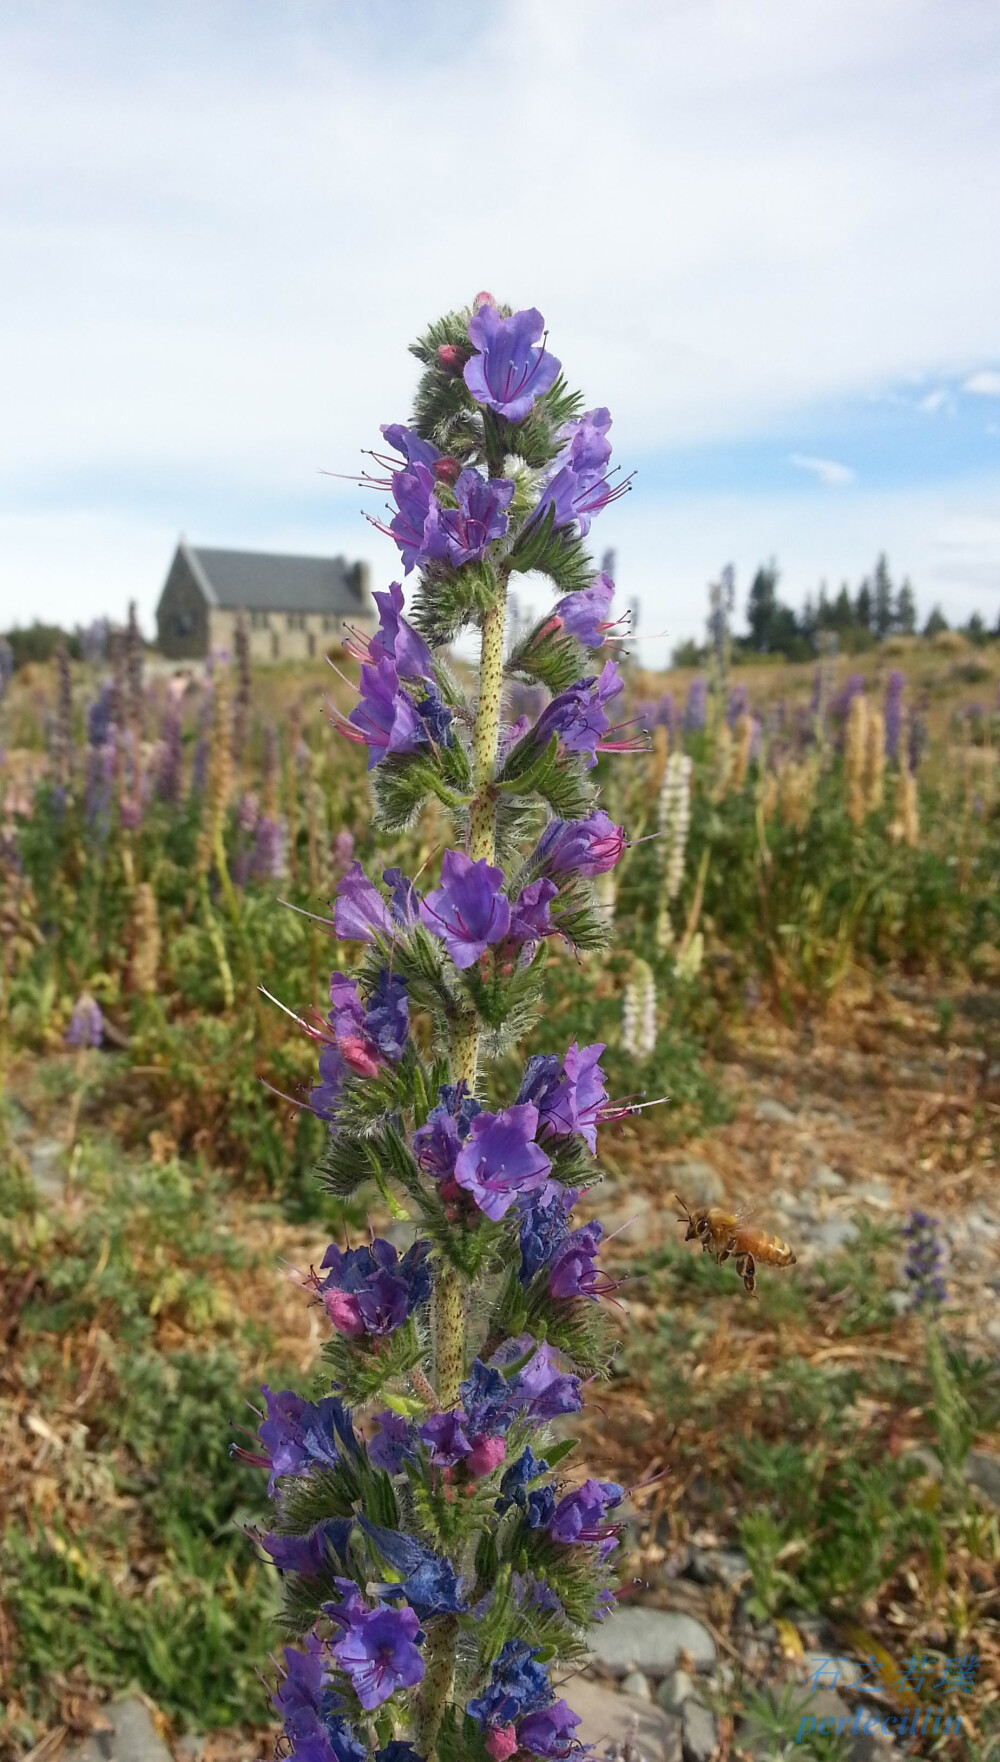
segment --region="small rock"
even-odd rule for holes
[[[788,1125],[796,1123],[796,1116],[785,1105],[773,1098],[766,1098],[757,1104],[755,1111],[755,1117],[758,1122],[776,1125]]]
[[[984,1451],[972,1450],[967,1455],[964,1465],[964,1474],[967,1482],[978,1489],[992,1504],[1000,1507],[1000,1457]]]
[[[881,1180],[873,1180],[855,1184],[851,1189],[853,1199],[862,1201],[880,1208],[888,1208],[892,1203],[892,1193],[888,1184]]]
[[[987,1337],[995,1344],[1000,1346],[1000,1317],[995,1317],[986,1322],[984,1330]]]
[[[658,1705],[668,1713],[678,1713],[683,1705],[694,1693],[694,1682],[690,1675],[682,1669],[674,1669],[662,1682],[656,1696]]]
[[[856,1240],[859,1234],[858,1226],[851,1219],[841,1218],[831,1218],[818,1223],[810,1232],[812,1242],[822,1252],[835,1252],[845,1247]]]
[[[637,1670],[628,1673],[622,1681],[620,1692],[646,1702],[651,1702],[653,1698],[651,1686],[648,1678],[641,1672]]]
[[[28,1147],[29,1168],[36,1187],[45,1198],[62,1199],[65,1191],[65,1178],[61,1164],[66,1148],[63,1141],[56,1139],[42,1139],[36,1141]]]
[[[888,1302],[897,1316],[907,1314],[912,1304],[912,1293],[902,1289],[892,1289],[887,1294]]]
[[[918,1465],[922,1472],[934,1480],[940,1480],[942,1472],[942,1464],[933,1450],[926,1446],[916,1446],[901,1453],[899,1459],[900,1465],[911,1464]]]
[[[616,1608],[592,1633],[591,1640],[596,1658],[611,1674],[620,1678],[635,1668],[652,1677],[661,1678],[676,1666],[682,1649],[689,1652],[696,1669],[707,1670],[714,1666],[716,1659],[715,1641],[701,1623],[685,1613],[659,1610],[634,1605]]]
[[[632,1740],[645,1762],[682,1762],[681,1727],[679,1719],[672,1718],[657,1707],[607,1689],[588,1679],[577,1677],[565,1690],[566,1699],[582,1721],[573,1735],[584,1745],[593,1745],[602,1756],[606,1747]]]
[[[69,1747],[62,1752],[61,1762],[105,1762],[106,1757],[115,1762],[172,1762],[170,1752],[157,1733],[146,1704],[135,1696],[103,1707],[102,1711],[113,1727],[112,1732],[98,1731],[82,1743]]]
[[[600,1216],[605,1237],[612,1235],[624,1235],[630,1240],[634,1240],[638,1231],[648,1230],[649,1214],[651,1210],[651,1202],[645,1195],[633,1194],[620,1206],[606,1212],[602,1210]]]
[[[691,1698],[684,1702],[681,1715],[682,1725],[682,1751],[684,1762],[709,1762],[715,1751],[718,1740],[716,1722],[711,1712],[695,1699]]]
[[[725,1187],[721,1177],[712,1165],[700,1160],[688,1160],[668,1165],[666,1173],[676,1190],[688,1203],[712,1205],[721,1203],[725,1198]]]
[[[743,1551],[732,1549],[707,1550],[692,1548],[687,1574],[698,1583],[736,1585],[748,1574],[750,1565]]]
[[[812,1185],[823,1190],[834,1192],[844,1190],[847,1184],[845,1177],[829,1165],[824,1163],[819,1163],[814,1168],[812,1176]]]
[[[839,1653],[830,1653],[818,1651],[806,1651],[800,1661],[799,1672],[804,1682],[814,1681],[817,1689],[824,1687],[831,1689],[851,1686],[860,1680],[861,1672],[854,1660]]]

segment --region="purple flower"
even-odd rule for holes
[[[382,968],[376,986],[370,996],[365,1014],[365,1029],[369,1039],[373,1042],[382,1058],[396,1063],[402,1056],[409,1032],[409,1004],[406,981],[392,976]]]
[[[391,489],[398,511],[389,524],[388,530],[400,549],[406,573],[431,561],[445,557],[447,553],[446,540],[440,524],[441,509],[435,493],[435,479],[428,466],[417,463],[410,469],[393,473]]]
[[[474,862],[462,852],[447,850],[442,859],[442,887],[432,891],[420,905],[420,918],[430,931],[443,939],[451,959],[460,970],[472,966],[489,945],[504,940],[510,926],[510,906],[501,892],[504,872],[482,860]]]
[[[546,1181],[551,1170],[550,1159],[535,1141],[539,1117],[537,1109],[531,1103],[514,1106],[498,1114],[481,1111],[472,1122],[469,1134],[456,1161],[454,1177],[458,1185],[470,1193],[480,1210],[495,1222],[504,1216],[520,1193],[532,1191]]]
[[[530,1336],[522,1336],[504,1343],[489,1366],[475,1359],[468,1378],[461,1386],[460,1393],[471,1431],[475,1434],[504,1432],[517,1416],[544,1422],[564,1413],[579,1411],[582,1405],[579,1380],[560,1371],[556,1355],[546,1342],[539,1346],[523,1369],[510,1379],[503,1376],[501,1366],[521,1359],[532,1344]]]
[[[748,713],[749,705],[749,700],[746,686],[741,684],[736,686],[731,690],[726,710],[726,721],[731,729],[735,728],[736,722],[744,715]]]
[[[103,1042],[105,1027],[102,1011],[94,998],[86,991],[77,999],[65,1037],[68,1045],[78,1048],[99,1048]]]
[[[551,1295],[558,1299],[570,1299],[582,1296],[596,1298],[598,1294],[596,1262],[603,1233],[603,1226],[595,1219],[569,1234],[553,1254],[549,1267],[549,1287]]]
[[[552,507],[555,527],[561,528],[576,522],[583,537],[588,533],[592,519],[609,503],[626,493],[631,486],[628,478],[615,485],[605,471],[612,452],[606,432],[611,424],[610,414],[605,407],[587,413],[576,421],[566,425],[563,433],[571,438],[553,463],[552,475],[543,489],[533,519],[541,519]]]
[[[413,1147],[417,1162],[424,1172],[442,1181],[452,1177],[459,1152],[467,1136],[473,1119],[482,1111],[481,1105],[468,1091],[467,1085],[463,1082],[457,1085],[444,1085],[439,1088],[437,1105],[431,1110],[424,1125],[413,1133]]]
[[[578,1196],[576,1190],[567,1190],[547,1196],[544,1192],[522,1207],[519,1241],[521,1256],[521,1282],[525,1287],[543,1266],[550,1262],[556,1251],[569,1235],[568,1215]]]
[[[690,682],[683,718],[683,726],[687,732],[697,732],[705,729],[707,714],[707,684],[703,678],[697,677]]]
[[[484,1727],[504,1725],[552,1703],[552,1693],[545,1670],[536,1661],[540,1648],[532,1648],[523,1640],[514,1638],[506,1642],[493,1664],[490,1683],[482,1696],[467,1703],[466,1711]]]
[[[543,348],[534,347],[543,338],[544,322],[540,313],[533,307],[502,320],[494,305],[482,304],[468,325],[468,335],[478,352],[464,365],[464,382],[475,401],[492,409],[512,423],[518,423],[527,415],[535,400],[552,386],[560,370],[560,362]]]
[[[548,1462],[537,1458],[528,1445],[518,1459],[506,1470],[501,1478],[499,1496],[496,1502],[496,1510],[501,1513],[514,1503],[525,1507],[528,1487],[532,1481],[548,1471]]]
[[[178,802],[181,794],[183,747],[183,736],[180,710],[173,705],[165,716],[162,729],[156,780],[156,794],[161,801]]]
[[[378,1586],[376,1594],[385,1599],[402,1598],[414,1608],[423,1621],[439,1614],[457,1614],[465,1612],[469,1606],[461,1597],[461,1581],[450,1561],[427,1550],[412,1537],[402,1532],[377,1526],[363,1516],[359,1520],[363,1529],[390,1567],[403,1575],[401,1582]]]
[[[489,543],[504,536],[508,523],[505,511],[514,494],[514,484],[506,479],[484,479],[475,470],[463,470],[453,487],[458,507],[440,512],[440,528],[445,536],[448,559],[456,567],[483,556]]]
[[[571,594],[560,600],[553,609],[553,616],[557,617],[566,633],[588,647],[598,649],[604,645],[610,625],[608,616],[614,592],[614,583],[604,573],[598,575],[590,587]]]
[[[903,697],[906,685],[906,676],[901,670],[895,669],[890,672],[886,687],[884,717],[885,729],[885,749],[887,757],[895,759],[898,753],[903,719]]]
[[[523,1370],[510,1383],[511,1398],[525,1415],[539,1422],[549,1420],[565,1413],[579,1411],[582,1406],[579,1379],[560,1370],[555,1352],[547,1343],[542,1343]]]
[[[384,1059],[395,1063],[402,1055],[409,1031],[409,1009],[405,981],[393,977],[383,968],[367,1005],[361,999],[356,983],[338,972],[331,973],[330,986],[331,1010],[323,1027],[307,1026],[309,1033],[323,1044],[319,1057],[320,1085],[310,1092],[309,1106],[320,1117],[328,1117],[335,1106],[346,1068],[357,1075],[371,1077],[379,1070]]]
[[[676,731],[678,719],[675,701],[672,693],[668,691],[662,695],[657,704],[655,714],[655,724],[666,728],[671,737]]]
[[[307,1650],[303,1652],[290,1647],[284,1649],[284,1674],[272,1697],[272,1705],[284,1722],[289,1736],[294,1736],[296,1731],[314,1729],[319,1722],[324,1695],[327,1691],[327,1678],[322,1659],[322,1642],[313,1634],[305,1642]]]
[[[412,1456],[415,1434],[409,1424],[400,1416],[387,1408],[375,1416],[375,1422],[379,1428],[367,1445],[369,1461],[376,1467],[390,1474],[399,1473],[405,1459]]]
[[[581,1721],[564,1700],[559,1699],[550,1706],[528,1714],[517,1726],[517,1736],[520,1747],[536,1757],[558,1759],[568,1758],[581,1747],[571,1735]]]
[[[394,1739],[387,1745],[377,1751],[375,1757],[375,1762],[422,1762],[422,1759],[407,1741]]]
[[[612,750],[603,739],[613,730],[603,707],[623,690],[624,683],[614,662],[609,660],[600,675],[583,679],[552,699],[542,713],[528,738],[537,746],[546,746],[554,734],[558,735],[567,750],[587,755],[587,769],[594,768],[597,750]]]
[[[258,1435],[265,1452],[262,1458],[247,1453],[247,1458],[270,1468],[268,1494],[273,1494],[276,1480],[285,1474],[306,1475],[314,1465],[336,1466],[344,1450],[355,1454],[357,1446],[349,1414],[340,1401],[331,1395],[314,1404],[288,1390],[275,1393],[263,1384],[262,1389],[267,1408],[267,1418],[260,1425]]]
[[[373,597],[380,614],[379,626],[368,644],[369,651],[374,660],[387,659],[392,663],[400,679],[433,681],[433,658],[429,649],[419,634],[401,615],[404,603],[403,589],[399,583],[391,583],[387,593],[374,593]]]
[[[404,929],[412,928],[418,919],[418,896],[413,882],[397,868],[391,868],[383,871],[383,879],[391,894],[391,908],[392,916],[397,925]]]
[[[387,442],[395,451],[403,455],[409,468],[419,465],[431,469],[440,457],[438,449],[430,442],[423,439],[416,430],[400,424],[383,424],[380,431]]]
[[[388,905],[380,892],[365,875],[360,861],[355,861],[337,885],[334,915],[334,930],[340,940],[356,940],[368,943],[374,942],[375,933],[393,939],[394,928]]]
[[[399,677],[392,662],[383,657],[374,666],[362,666],[359,703],[344,720],[337,712],[337,725],[348,737],[369,747],[368,770],[378,763],[383,756],[413,753],[427,742],[427,734],[416,705],[407,692],[400,687]]]
[[[864,675],[855,673],[849,675],[844,685],[833,699],[830,705],[831,714],[837,719],[846,723],[853,699],[864,692],[865,688]]]
[[[605,1049],[603,1042],[580,1048],[575,1041],[567,1051],[561,1067],[552,1055],[537,1056],[529,1060],[518,1096],[519,1101],[532,1101],[537,1105],[542,1137],[581,1134],[592,1153],[596,1152],[596,1132],[602,1110],[608,1099],[600,1057]]]
[[[347,1721],[340,1717],[327,1717],[314,1729],[294,1737],[293,1745],[285,1762],[367,1762],[368,1750],[357,1738]]]
[[[435,1414],[418,1427],[418,1435],[429,1451],[431,1463],[439,1467],[451,1467],[468,1455],[473,1446],[465,1425],[465,1415],[455,1410]]]
[[[908,1245],[903,1272],[910,1285],[910,1308],[915,1311],[926,1310],[932,1313],[940,1309],[947,1301],[947,1288],[942,1274],[943,1254],[938,1221],[922,1211],[916,1210],[910,1213],[902,1234]]]
[[[329,1565],[331,1549],[343,1564],[354,1519],[328,1519],[307,1535],[281,1535],[271,1532],[259,1536],[260,1543],[280,1572],[293,1572],[305,1577],[315,1577]]]
[[[424,1678],[425,1665],[416,1642],[421,1636],[419,1617],[412,1608],[395,1609],[381,1605],[373,1609],[367,1607],[350,1581],[338,1581],[346,1593],[340,1604],[323,1604],[324,1613],[344,1629],[343,1636],[330,1648],[340,1667],[348,1676],[363,1709],[369,1712],[390,1698],[397,1689],[413,1687]]]
[[[577,874],[588,878],[611,870],[621,859],[625,846],[624,830],[615,825],[603,810],[595,810],[586,819],[574,821],[554,819],[546,826],[530,860],[531,866],[540,868],[549,875],[557,877]]]
[[[558,895],[558,886],[546,877],[527,884],[511,904],[510,938],[516,945],[535,944],[553,932],[549,909],[551,901]]]
[[[250,872],[256,879],[278,880],[284,872],[285,863],[286,827],[282,821],[263,815],[257,822],[254,845],[250,862]]]
[[[624,1496],[623,1488],[619,1484],[588,1479],[577,1489],[563,1497],[556,1506],[549,1528],[555,1541],[566,1544],[601,1542],[607,1539],[609,1529],[606,1523],[606,1511],[620,1504]]]
[[[422,1240],[415,1242],[400,1261],[396,1248],[385,1239],[375,1238],[369,1247],[343,1251],[331,1243],[321,1265],[328,1275],[319,1284],[326,1312],[338,1331],[351,1336],[364,1334],[382,1338],[402,1326],[414,1309],[430,1300],[431,1276],[426,1263],[431,1243]]]

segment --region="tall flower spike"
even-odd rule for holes
[[[522,486],[538,484],[553,521],[583,535],[594,513],[623,489],[608,475],[610,414],[598,407],[554,430],[574,394],[548,398],[559,371],[534,308],[509,317],[484,293],[466,319],[444,318],[414,348],[424,366],[414,422],[384,427],[385,452],[373,455],[392,503],[387,526],[408,571],[424,571],[411,623],[398,581],[376,595],[378,627],[350,633],[346,651],[361,668],[357,705],[332,717],[343,735],[368,748],[374,827],[396,833],[426,814],[414,843],[438,884],[356,856],[348,841],[310,835],[310,890],[336,882],[331,916],[305,913],[361,956],[353,971],[331,974],[328,1007],[286,1011],[317,1047],[319,1073],[306,1105],[329,1126],[323,1174],[343,1203],[373,1203],[411,1221],[413,1242],[403,1253],[382,1233],[361,1246],[336,1242],[300,1282],[319,1314],[329,1394],[265,1388],[257,1435],[236,1453],[266,1472],[277,1515],[256,1541],[287,1580],[287,1615],[305,1639],[287,1652],[273,1700],[290,1762],[438,1762],[472,1749],[494,1761],[579,1755],[578,1718],[553,1685],[613,1600],[621,1488],[592,1476],[573,1486],[554,1479],[552,1423],[582,1408],[584,1386],[609,1360],[597,1301],[616,1287],[599,1265],[604,1233],[596,1218],[574,1226],[575,1185],[596,1182],[600,1125],[655,1105],[632,1097],[610,1105],[598,1045],[569,1044],[529,1059],[520,1075],[486,1084],[485,1055],[511,1059],[517,1026],[541,1005],[539,942],[599,920],[590,883],[607,881],[626,846],[626,829],[598,804],[590,775],[599,753],[639,749],[635,725],[610,722],[623,680],[612,660],[540,704],[522,701],[505,727],[504,634],[508,576],[538,548],[553,577],[555,609],[509,663],[556,659],[561,684],[576,644],[601,652],[611,639],[611,561],[597,574],[574,542],[546,546]],[[270,761],[259,805],[242,800],[236,812],[237,855],[249,871],[283,843],[276,770]],[[463,612],[480,633],[480,677],[466,697],[435,652],[432,630],[459,636]],[[574,817],[549,819],[532,848],[517,848],[512,826],[526,825],[555,764]],[[652,973],[635,968],[630,1032],[637,1057],[648,1055],[656,1029]],[[294,867],[299,792],[288,788],[280,801]],[[504,474],[519,422],[531,469]]]

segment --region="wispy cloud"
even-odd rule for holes
[[[1000,371],[993,369],[982,369],[970,375],[963,383],[963,390],[978,395],[994,397],[1000,397]]]
[[[926,414],[934,414],[949,403],[949,394],[944,388],[939,388],[923,396],[919,401],[918,408]]]
[[[810,473],[821,483],[828,487],[835,488],[845,487],[855,482],[856,474],[852,468],[840,462],[816,456],[794,453],[789,456],[789,462],[798,469]]]

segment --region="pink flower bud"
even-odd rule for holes
[[[518,1750],[518,1739],[513,1725],[492,1728],[486,1739],[485,1748],[494,1762],[505,1762]]]
[[[504,1461],[506,1452],[505,1440],[501,1437],[481,1437],[473,1440],[473,1446],[466,1459],[466,1465],[469,1473],[476,1477],[489,1474]]]
[[[462,374],[466,358],[464,350],[458,345],[447,344],[438,346],[437,353],[439,361],[444,368],[457,377]]]
[[[361,1315],[357,1298],[352,1294],[338,1290],[327,1290],[323,1296],[323,1305],[329,1319],[337,1331],[349,1337],[357,1337],[366,1331]]]
[[[477,313],[483,305],[493,306],[497,305],[491,292],[482,290],[474,296],[473,303],[473,308]]]
[[[452,485],[456,482],[461,470],[459,462],[453,458],[446,456],[436,461],[432,468],[434,477],[441,482]]]
[[[356,1074],[366,1077],[374,1076],[381,1069],[379,1059],[374,1054],[369,1043],[359,1036],[341,1036],[337,1042],[337,1049],[346,1063]]]

